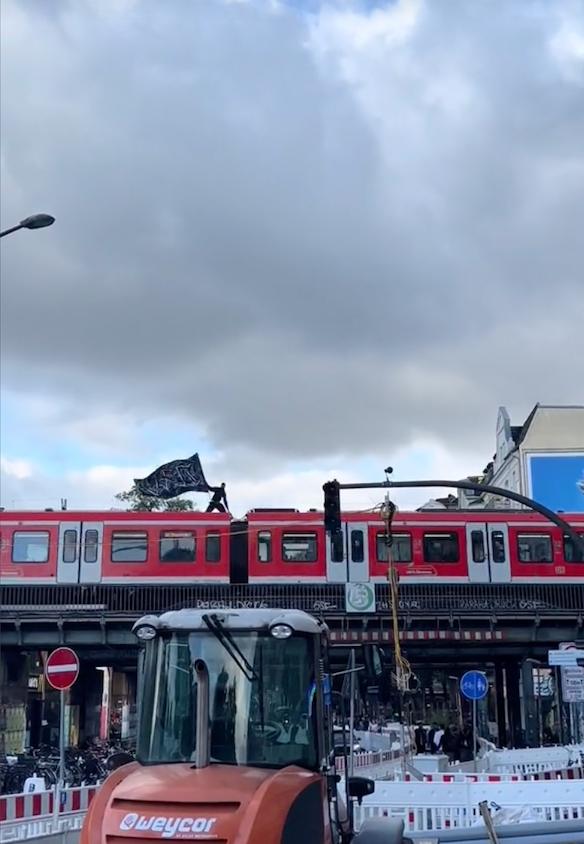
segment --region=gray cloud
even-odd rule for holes
[[[78,415],[109,410],[153,418],[171,412],[205,429],[220,449],[239,446],[300,458],[318,454],[373,452],[423,436],[490,449],[494,408],[505,402],[527,411],[535,401],[580,401],[584,370],[581,351],[584,182],[584,72],[576,61],[562,63],[553,47],[565,13],[574,26],[582,24],[583,3],[433,1],[406,40],[391,42],[382,33],[362,47],[338,25],[340,12],[331,6],[308,24],[299,13],[247,4],[138,0],[117,13],[93,2],[21,4],[8,0],[2,4],[2,214],[5,225],[34,210],[48,210],[59,219],[51,230],[12,236],[2,244],[2,375],[11,389],[47,390],[78,403]]]

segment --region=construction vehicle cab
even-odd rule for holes
[[[303,612],[292,610],[247,609],[214,611],[182,610],[142,618],[132,628],[144,645],[140,681],[137,760],[113,772],[93,800],[83,828],[81,844],[131,843],[151,839],[184,839],[243,844],[402,844],[403,822],[384,819],[366,821],[355,835],[336,771],[332,723],[332,694],[328,672],[328,628],[323,622]],[[354,777],[347,782],[348,794],[359,800],[375,791],[372,780]]]

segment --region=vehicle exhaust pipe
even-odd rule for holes
[[[197,679],[196,744],[196,757],[195,768],[204,768],[210,766],[210,715],[209,711],[210,707],[209,700],[210,693],[209,674],[207,666],[204,660],[197,659],[194,664]]]

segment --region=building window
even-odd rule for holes
[[[284,562],[303,563],[317,562],[317,533],[284,533],[282,537],[282,558]]]
[[[62,560],[65,563],[75,563],[77,560],[77,530],[72,529],[68,529],[64,531],[63,537]]]
[[[148,536],[146,532],[117,531],[112,533],[111,561],[120,563],[129,562],[146,562],[148,553]]]
[[[272,536],[270,531],[260,531],[258,534],[258,544],[257,549],[258,561],[264,563],[270,563],[272,560]]]
[[[496,563],[505,563],[506,559],[505,537],[503,531],[493,531],[491,534],[492,562]]]
[[[353,563],[361,563],[365,561],[364,534],[363,530],[351,530],[351,557]]]
[[[196,537],[194,532],[176,531],[163,531],[160,535],[160,561],[165,563],[172,562],[194,563],[196,559]]]
[[[564,535],[563,539],[564,557],[564,561],[572,563],[584,563],[584,555],[575,553],[574,544],[572,540],[568,535]],[[580,538],[584,543],[584,533],[578,533]]]
[[[482,530],[473,530],[471,533],[471,539],[472,559],[474,563],[484,563],[486,559],[484,538],[484,534]]]
[[[412,562],[412,544],[411,535],[407,533],[394,533],[392,536],[392,543],[391,548],[392,558],[395,562],[408,563]],[[379,532],[376,536],[376,553],[378,562],[389,562],[389,554],[385,532]]]
[[[84,562],[90,564],[96,563],[98,559],[98,549],[99,535],[97,530],[93,529],[88,529],[85,534],[84,551]]]
[[[14,563],[47,563],[49,556],[49,533],[36,531],[18,531],[13,534],[12,547],[12,556],[11,558]]]
[[[460,559],[458,535],[454,532],[426,532],[423,537],[423,554],[425,563],[458,563]]]
[[[550,534],[540,534],[530,533],[528,534],[518,534],[517,539],[517,545],[519,561],[523,563],[553,563],[553,557],[552,540]]]
[[[219,533],[213,532],[208,532],[206,536],[206,562],[211,563],[219,563],[221,560],[221,538]]]

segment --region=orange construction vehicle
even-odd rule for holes
[[[374,792],[374,781],[350,776],[344,784],[335,769],[327,625],[302,611],[255,609],[208,611],[187,609],[143,618],[134,624],[134,632],[144,645],[140,660],[137,759],[110,774],[89,807],[79,844],[142,844],[154,840],[183,840],[227,844],[405,844],[402,820],[383,818],[365,819],[357,833],[353,828],[353,803]]]

